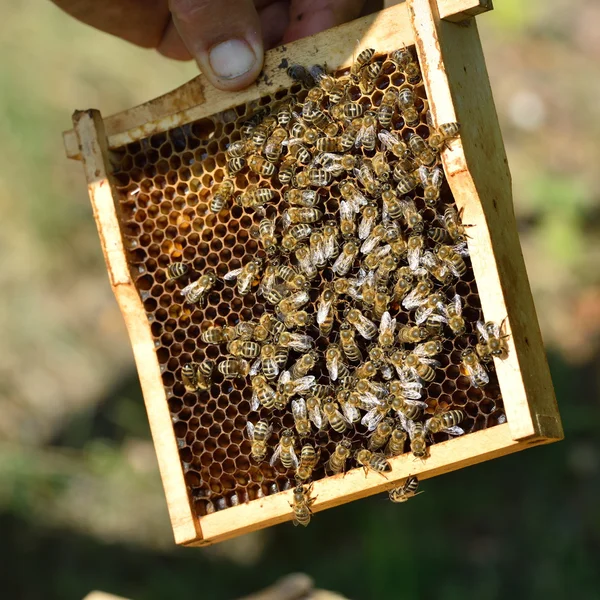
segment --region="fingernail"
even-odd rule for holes
[[[246,41],[239,39],[231,39],[214,46],[209,53],[209,62],[215,76],[224,79],[234,79],[250,71],[256,61],[256,56],[253,50]]]

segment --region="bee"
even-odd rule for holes
[[[292,503],[289,504],[292,507],[294,515],[294,520],[293,522],[295,526],[300,525],[306,527],[310,522],[312,515],[311,507],[316,498],[311,498],[312,484],[305,491],[302,485],[299,485],[294,489]]]
[[[301,378],[307,375],[310,370],[317,364],[318,356],[316,352],[311,350],[305,354],[300,357],[292,366],[289,371],[291,376],[292,380]]]
[[[176,262],[169,265],[167,271],[167,279],[172,280],[182,277],[188,273],[189,269],[188,265],[184,263],[180,262]]]
[[[251,142],[255,149],[258,150],[264,145],[267,139],[277,124],[276,118],[269,116],[264,118],[262,122],[260,123],[253,129],[251,137]]]
[[[391,151],[393,155],[400,159],[408,157],[409,151],[407,144],[399,138],[397,134],[391,132],[386,130],[383,130],[378,133],[378,137],[385,149]]]
[[[394,302],[403,301],[406,296],[413,290],[414,276],[408,266],[398,268],[395,274],[396,280],[392,293],[392,299]],[[413,307],[414,309],[420,303],[417,301]]]
[[[381,286],[376,293],[372,310],[371,315],[373,319],[380,321],[382,317],[387,311],[389,305],[391,301],[391,296],[387,292],[387,286]],[[386,265],[384,263],[376,273],[376,277],[380,273],[380,269]],[[393,257],[385,257],[389,258],[393,259]]]
[[[340,233],[334,220],[329,220],[324,225],[322,231],[324,248],[323,252],[326,261],[336,259],[339,254],[338,238]]]
[[[322,168],[308,168],[307,173],[308,185],[319,187],[323,187],[329,185],[332,179],[332,175],[326,170]]]
[[[399,172],[395,167],[393,174],[394,178],[397,183],[397,189],[400,194],[408,194],[413,190],[419,185],[419,181],[417,177],[414,173],[409,173]]]
[[[430,134],[428,140],[429,146],[435,151],[440,151],[447,142],[449,140],[458,136],[460,129],[459,123],[455,122],[448,122],[440,125],[438,129],[434,129]]]
[[[310,225],[301,223],[292,226],[283,237],[281,241],[281,245],[284,251],[290,252],[294,250],[299,242],[309,238],[312,232]]]
[[[312,475],[312,473],[318,462],[320,451],[316,453],[314,447],[309,444],[305,444],[301,450],[299,464],[298,468],[296,472],[296,477],[301,480],[308,480]]]
[[[407,419],[414,421],[420,418],[427,407],[426,403],[421,401],[404,398],[401,396],[395,396],[391,402],[391,408],[396,412],[399,417],[403,416]]]
[[[455,276],[462,277],[467,273],[467,266],[461,255],[468,255],[465,243],[454,246],[439,244],[434,248],[434,252],[437,258],[448,266]]]
[[[314,87],[308,91],[307,97],[307,101],[311,102],[318,103],[322,100],[326,93],[319,87]]]
[[[351,77],[356,80],[362,68],[370,62],[375,53],[375,49],[371,48],[367,48],[360,52],[352,65],[350,73]]]
[[[365,477],[370,469],[381,474],[390,470],[391,470],[391,466],[383,454],[374,453],[366,449],[360,449],[355,455],[355,459],[358,464],[364,468]]]
[[[431,166],[436,160],[436,155],[431,149],[422,137],[415,133],[412,133],[408,138],[408,147],[417,161],[420,165]]]
[[[347,201],[341,200],[339,209],[340,225],[340,230],[343,237],[348,238],[353,237],[356,231],[355,214],[350,205]]]
[[[390,437],[385,450],[385,456],[390,457],[399,455],[403,454],[406,441],[408,436],[406,432],[400,427],[395,427],[391,433]]]
[[[337,403],[331,400],[324,403],[322,407],[323,414],[333,430],[339,433],[344,433],[347,428],[348,424],[344,416],[339,412]]]
[[[410,420],[401,415],[400,414],[400,419],[404,428],[410,436],[410,445],[411,451],[416,458],[425,458],[427,455],[426,434],[426,430],[423,423]]]
[[[279,442],[270,461],[270,465],[274,466],[278,459],[279,459],[285,469],[297,469],[299,464],[298,457],[296,456],[294,448],[296,443],[296,439],[291,429],[285,429],[281,431]]]
[[[292,126],[290,131],[291,135],[291,138],[288,143],[294,142],[301,142],[308,146],[313,146],[319,137],[319,133],[314,127],[308,127],[300,121],[296,121]]]
[[[358,309],[351,309],[346,316],[347,322],[351,324],[363,338],[369,340],[374,338],[378,333],[378,327],[361,313]]]
[[[259,357],[261,350],[261,346],[257,342],[242,340],[235,340],[228,343],[227,348],[228,352],[235,357],[239,357],[249,359]]]
[[[370,379],[374,377],[377,373],[377,367],[372,361],[368,360],[369,361],[364,362],[358,367],[356,369],[353,374],[357,379]]]
[[[289,184],[292,180],[294,178],[297,166],[297,161],[293,158],[287,155],[280,165],[278,174],[278,178],[281,183],[285,185]]]
[[[243,157],[233,157],[227,161],[227,172],[230,177],[241,171],[246,165],[246,159]]]
[[[345,465],[347,460],[350,456],[352,447],[350,441],[346,439],[342,439],[336,446],[327,464],[328,470],[334,475],[345,471]]]
[[[304,165],[308,164],[311,160],[310,152],[306,148],[306,147],[295,139],[291,139],[288,147],[290,155],[291,156],[296,159],[297,162]]]
[[[363,240],[367,238],[370,234],[377,220],[378,214],[378,210],[376,204],[369,204],[362,209],[362,217],[358,229],[358,235],[359,239]]]
[[[322,335],[329,335],[333,326],[335,309],[334,306],[337,296],[332,286],[325,286],[319,298],[317,312],[316,322]]]
[[[394,63],[403,71],[409,63],[413,61],[413,57],[410,51],[405,46],[404,48],[393,51],[390,56],[390,60]]]
[[[372,229],[369,235],[363,243],[360,248],[360,253],[367,255],[371,253],[376,247],[379,243],[385,239],[386,235],[386,225],[383,223],[379,223]]]
[[[416,285],[402,301],[402,306],[407,310],[411,310],[417,308],[430,294],[432,292],[433,286],[430,280],[424,276],[420,276]]]
[[[286,212],[289,222],[293,224],[302,223],[314,223],[320,221],[323,216],[323,212],[317,208],[295,207],[290,207]]]
[[[247,421],[247,433],[249,438],[252,443],[251,450],[251,456],[258,462],[262,462],[266,456],[267,450],[267,442],[272,432],[272,428],[266,420],[260,420],[254,425],[251,421]]]
[[[181,292],[184,296],[187,303],[194,304],[205,300],[207,295],[214,286],[216,282],[217,278],[216,274],[213,272],[209,272],[204,274],[197,280],[191,283],[182,289]]]
[[[258,230],[256,235],[261,243],[266,254],[271,257],[277,253],[277,242],[275,222],[267,218],[263,218],[258,225]]]
[[[402,208],[399,200],[395,192],[391,189],[385,189],[382,193],[383,208],[382,215],[382,219],[386,221],[390,218],[395,220],[401,218],[403,214]]]
[[[360,129],[358,123],[356,124],[352,124],[345,129],[341,134],[339,139],[339,143],[340,149],[344,152],[350,151],[354,147],[358,133]],[[361,124],[362,127],[362,121]]]
[[[300,65],[295,64],[288,67],[287,71],[287,75],[293,80],[301,84],[306,88],[309,89],[315,86],[316,84],[315,80],[306,68]]]
[[[462,303],[460,295],[456,294],[454,297],[452,302],[442,308],[449,327],[455,335],[462,335],[466,332],[466,327],[464,319],[462,316]]]
[[[208,329],[201,333],[201,341],[206,343],[213,344],[220,344],[226,341],[223,327],[216,326],[212,325]]]
[[[370,393],[362,394],[361,401],[362,407],[368,410],[361,420],[361,425],[367,427],[368,431],[373,432],[388,413],[390,408],[390,404],[388,399],[380,399]]]
[[[260,187],[254,184],[249,186],[244,193],[236,197],[235,202],[240,206],[248,208],[258,208],[271,201],[276,196],[276,192],[270,188]]]
[[[272,344],[264,344],[261,349],[261,365],[264,376],[269,380],[274,380],[279,375],[280,369],[279,363],[276,359],[277,347]],[[286,359],[287,361],[287,354]]]
[[[305,328],[312,324],[313,320],[313,316],[308,314],[305,310],[299,310],[282,316],[284,324],[287,329],[301,328]]]
[[[424,192],[423,195],[426,205],[430,207],[434,207],[440,195],[440,190],[443,180],[443,170],[439,166],[429,170],[425,166],[421,166],[418,170],[419,175]]]
[[[469,347],[462,351],[461,355],[463,371],[466,373],[474,387],[483,387],[489,383],[489,375],[483,366],[482,366],[475,350]]]
[[[305,289],[293,293],[282,300],[277,307],[278,312],[284,315],[294,312],[300,309],[309,302],[310,298],[309,294]]]
[[[298,273],[294,267],[282,264],[282,265],[277,266],[276,275],[282,280],[285,287],[290,291],[297,292],[295,291],[304,290],[310,287],[304,275]]]
[[[210,210],[214,213],[218,213],[225,207],[227,203],[233,196],[234,188],[234,184],[232,180],[226,179],[219,186],[210,203]]]
[[[433,416],[425,422],[425,429],[431,433],[447,433],[451,435],[460,435],[464,434],[464,430],[457,425],[465,419],[465,413],[461,410],[450,410]]]
[[[361,70],[358,84],[361,91],[364,95],[370,94],[375,90],[376,81],[375,81],[382,71],[383,63],[379,62],[375,62],[364,66]]]
[[[391,318],[390,312],[386,311],[382,313],[379,329],[378,343],[381,348],[390,348],[394,343],[394,336],[397,320]]]
[[[340,150],[340,138],[336,137],[328,137],[324,136],[318,138],[315,143],[315,148],[320,152],[328,153],[332,153],[336,152]]]
[[[316,267],[312,260],[311,252],[308,247],[304,244],[297,246],[295,254],[298,265],[304,274],[308,279],[313,279],[317,276],[318,272]]]
[[[255,411],[262,405],[266,409],[270,410],[274,407],[276,398],[276,391],[269,384],[265,376],[263,375],[256,375],[251,379],[252,391],[253,392],[251,404],[251,409]]]
[[[351,171],[357,166],[357,158],[352,155],[342,155],[329,152],[323,152],[316,157],[315,162],[321,165],[334,176],[339,176],[345,171]]]
[[[306,405],[308,417],[311,423],[319,430],[322,428],[323,420],[322,421],[321,405],[320,401],[314,393],[314,387],[312,392],[306,399]]]
[[[455,244],[461,244],[465,242],[467,237],[465,230],[465,228],[473,226],[471,225],[466,225],[462,224],[462,210],[457,213],[455,209],[449,206],[445,211],[442,219],[448,234]]]
[[[377,127],[377,117],[372,113],[366,113],[363,119],[362,125],[356,137],[355,144],[356,147],[362,147],[367,150],[371,151],[375,149],[377,134],[376,125]]]
[[[350,362],[358,362],[363,358],[355,340],[355,333],[353,329],[351,329],[349,324],[343,323],[340,329],[340,344],[344,353]]]
[[[415,107],[416,97],[411,86],[404,86],[399,90],[398,97],[398,104],[401,113],[406,124],[410,127],[416,126],[420,122],[419,114]]]
[[[256,173],[262,175],[266,177],[272,177],[276,172],[276,168],[273,163],[270,162],[259,154],[252,154],[248,159],[248,165],[251,170]]]
[[[389,89],[384,92],[377,114],[378,121],[382,128],[387,129],[391,126],[395,105],[398,99],[398,94],[395,89]]]
[[[223,276],[224,280],[228,281],[233,279],[237,279],[237,290],[240,296],[245,296],[250,292],[253,281],[259,276],[263,263],[262,259],[258,258],[250,261],[243,267],[230,271]]]
[[[476,346],[477,353],[482,360],[488,361],[493,357],[504,358],[507,354],[507,346],[504,340],[508,335],[501,335],[501,330],[504,323],[499,326],[495,323],[489,320],[485,324],[478,320],[476,326],[479,333],[479,342]]]
[[[402,503],[408,501],[412,497],[419,494],[417,492],[419,481],[416,476],[410,476],[405,481],[402,486],[395,488],[389,490],[389,497],[392,502],[397,503]]]
[[[375,174],[377,178],[380,182],[385,182],[390,178],[391,168],[389,164],[385,152],[377,152],[371,161],[371,165]]]
[[[251,151],[251,147],[247,140],[239,140],[231,143],[227,148],[226,153],[228,159],[234,158],[238,158],[243,157]]]
[[[285,199],[289,204],[299,206],[306,208],[314,208],[318,201],[317,190],[306,190],[292,189],[285,193]]]
[[[338,106],[339,110],[344,118],[353,119],[363,116],[364,107],[362,104],[354,102],[346,102]],[[335,117],[335,113],[333,110],[332,113]]]
[[[351,240],[345,243],[340,254],[332,266],[332,271],[337,275],[342,277],[347,274],[350,269],[351,269],[359,250],[355,242]]]
[[[375,451],[383,447],[387,442],[393,430],[393,420],[385,418],[381,421],[369,438],[368,449],[371,451]]]
[[[305,352],[311,349],[313,344],[311,336],[285,331],[280,334],[278,339],[278,343],[280,346],[294,350],[298,352]]]
[[[423,219],[416,207],[414,200],[407,198],[399,202],[403,217],[409,230],[415,233],[423,233]]]
[[[407,252],[407,259],[409,267],[413,272],[417,271],[419,268],[421,263],[421,259],[425,241],[422,234],[413,233],[408,239],[407,244],[408,249]]]
[[[448,264],[441,261],[430,251],[426,251],[421,254],[420,263],[426,270],[431,275],[442,284],[446,284],[453,278],[453,273]]]
[[[391,254],[384,257],[377,268],[375,275],[375,283],[380,286],[379,291],[384,290],[384,297],[387,296],[385,292],[387,292],[387,285],[390,275],[398,268],[398,260]],[[375,318],[379,318],[377,315],[381,313],[381,308],[383,305],[384,298],[380,295],[375,300],[379,300],[378,307],[380,308],[374,308],[374,314]],[[387,303],[390,300],[386,300]]]
[[[308,418],[306,403],[303,397],[291,401],[292,413],[297,433],[301,437],[305,437],[311,434],[311,424]]]
[[[209,389],[210,385],[210,379],[214,366],[214,362],[206,359],[202,364],[202,370],[200,365],[196,363],[188,363],[183,366],[181,371],[182,381],[187,392],[192,392]]]
[[[367,198],[349,181],[345,181],[338,187],[343,198],[347,201],[354,213],[358,213],[362,206],[366,206],[368,202]]]
[[[403,353],[403,367],[417,375],[426,382],[432,382],[435,378],[435,371],[434,367],[440,366],[438,362],[428,357],[425,352],[424,345],[419,345],[411,352],[407,351]]]
[[[266,142],[264,149],[265,156],[270,162],[274,163],[278,161],[283,151],[283,142],[287,139],[288,135],[287,131],[281,127],[275,129]]]
[[[250,365],[245,359],[239,358],[227,358],[220,362],[217,367],[219,372],[226,378],[246,377],[250,371]]]
[[[290,101],[286,101],[281,105],[277,111],[276,116],[277,122],[280,128],[284,128],[288,126],[292,118],[292,114]]]
[[[340,347],[336,344],[330,344],[325,353],[326,367],[331,381],[335,381],[339,378],[346,376],[349,372],[346,364],[343,359],[343,355]]]

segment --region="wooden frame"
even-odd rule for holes
[[[256,86],[234,94],[211,89],[201,75],[169,95],[103,120],[97,111],[78,112],[74,116],[75,130],[64,133],[67,156],[83,160],[91,199],[112,286],[124,316],[129,331],[155,443],[176,542],[191,546],[210,544],[291,519],[290,490],[197,518],[193,513],[186,490],[174,432],[146,315],[128,269],[119,223],[118,206],[108,164],[108,150],[263,96],[290,85],[284,70],[278,67],[282,59],[303,64],[325,63],[333,70],[350,65],[358,38],[362,47],[373,47],[388,52],[404,45],[416,45],[433,116],[437,123],[460,121],[462,135],[443,152],[444,169],[458,206],[463,209],[465,222],[475,225],[470,232],[469,248],[485,317],[498,322],[506,318],[509,349],[508,359],[495,362],[508,423],[432,446],[430,457],[416,462],[410,453],[391,459],[392,470],[385,479],[374,472],[365,477],[361,468],[314,483],[315,512],[391,488],[411,474],[424,479],[536,445],[561,440],[563,433],[518,238],[512,205],[511,181],[477,29],[474,18],[455,24],[448,17],[448,5],[488,5],[484,2],[450,2],[427,0],[411,1],[267,53],[264,75]]]

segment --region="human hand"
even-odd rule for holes
[[[223,90],[237,90],[245,88],[255,80],[262,68],[264,50],[313,34],[355,18],[359,15],[366,0],[52,0],[61,8],[82,22],[146,48],[154,48],[167,57],[180,60],[195,59],[203,73],[212,84]]]

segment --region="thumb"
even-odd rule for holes
[[[173,21],[185,45],[197,62],[202,72],[213,85],[224,90],[238,90],[247,87],[255,80],[262,68],[264,52],[259,18],[252,0],[169,0]]]

